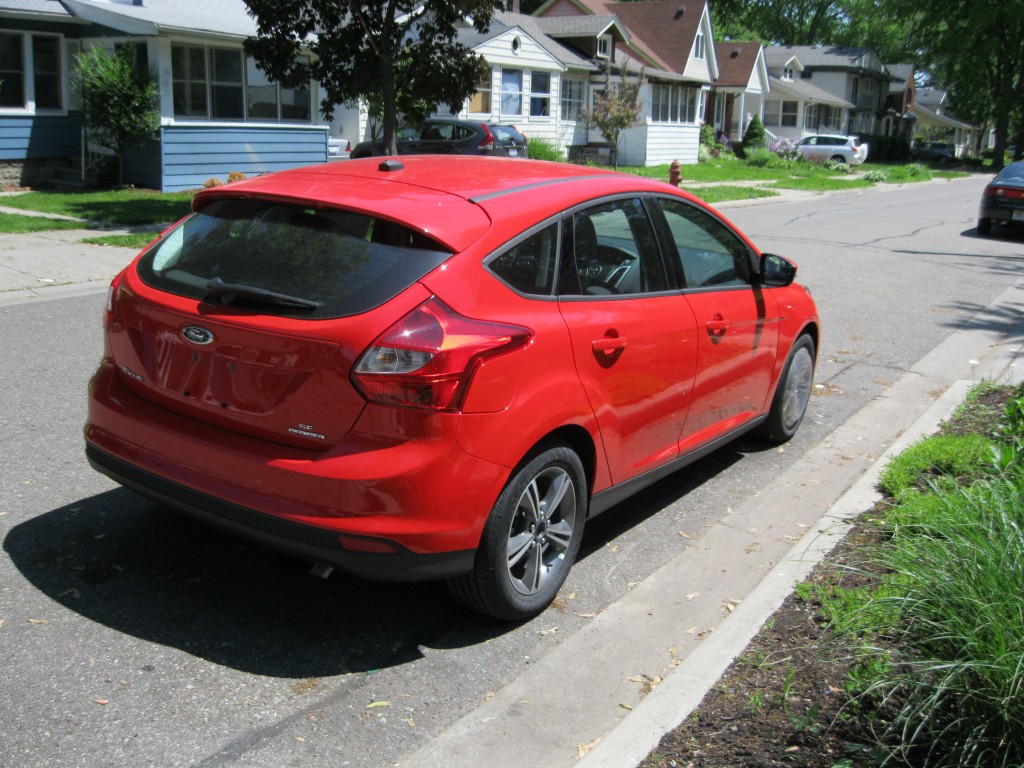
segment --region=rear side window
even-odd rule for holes
[[[486,267],[516,290],[524,294],[541,295],[551,295],[553,285],[557,249],[557,224],[552,224],[515,245],[488,262]]]
[[[138,267],[139,277],[150,286],[182,296],[273,314],[320,318],[341,317],[365,312],[389,300],[452,255],[434,240],[393,222],[343,210],[321,210],[250,200],[228,199],[216,201],[189,217],[141,257]]]

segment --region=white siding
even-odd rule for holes
[[[699,127],[695,124],[689,125],[650,124],[646,128],[646,153],[643,161],[634,164],[648,166],[659,165],[677,160],[682,164],[693,164],[698,162]]]

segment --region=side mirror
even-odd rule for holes
[[[775,254],[767,253],[761,255],[760,260],[759,275],[761,284],[767,287],[785,287],[790,285],[795,279],[797,272],[797,266],[786,258]]]

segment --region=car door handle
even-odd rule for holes
[[[626,337],[605,337],[593,341],[592,345],[594,352],[602,352],[608,355],[615,353],[616,351],[624,349],[627,343]]]
[[[722,340],[726,333],[730,323],[716,313],[715,317],[706,323],[707,331],[712,343],[717,344]]]

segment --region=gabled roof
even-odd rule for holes
[[[852,109],[856,105],[832,94],[804,80],[799,79],[793,80],[783,80],[775,76],[770,76],[770,85],[772,97],[824,104]]]
[[[911,107],[911,111],[924,123],[948,128],[971,129],[975,129],[975,126],[957,119],[945,114],[941,114],[925,107],[920,104],[916,104]]]
[[[746,88],[760,62],[763,66],[762,44],[755,42],[715,42],[715,49],[719,70],[719,76],[715,83],[716,87],[733,87]]]
[[[869,75],[881,79],[892,79],[874,49],[869,47],[833,46],[772,46],[765,49],[770,68],[779,66],[782,58],[796,57],[805,69],[817,69],[844,70]],[[870,65],[877,62],[877,68]]]
[[[256,23],[249,15],[243,0],[144,0],[138,6],[131,0],[61,0],[75,17],[133,35],[185,34],[213,35],[240,38],[256,35]]]
[[[932,87],[923,87],[917,89],[915,102],[918,104],[924,105],[932,109],[939,108],[947,105],[948,101],[948,93],[946,90]]]
[[[890,92],[900,92],[905,88],[908,82],[913,79],[915,70],[915,64],[886,64],[885,67],[893,78],[889,88]]]
[[[548,34],[543,20],[529,15],[498,11],[494,14],[490,32],[501,31],[510,27],[518,27],[535,41],[564,66],[575,69],[596,70],[596,65],[588,59],[580,55]]]
[[[541,19],[557,19],[563,24],[568,19],[614,15],[628,32],[628,39],[625,44],[625,53],[645,64],[649,75],[659,77],[666,75],[668,79],[678,79],[686,69],[697,33],[701,29],[707,6],[707,0],[646,0],[642,2],[618,2],[614,0],[548,0],[534,13]],[[713,79],[718,74],[710,33],[706,47],[709,70]]]

